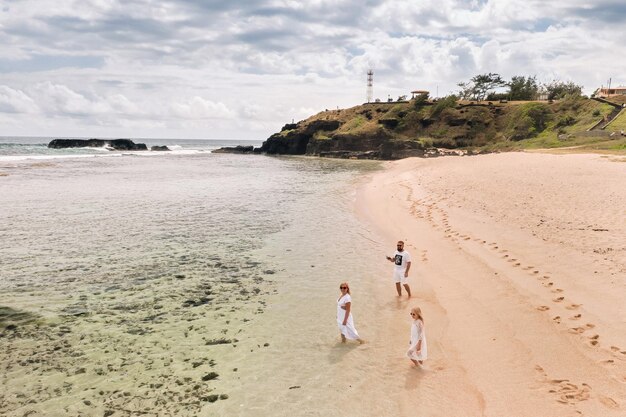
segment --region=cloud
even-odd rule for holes
[[[196,96],[185,102],[179,102],[171,104],[170,108],[172,116],[184,119],[231,119],[235,117],[234,112],[221,102],[213,102]]]
[[[14,89],[4,85],[0,85],[0,113],[28,113],[33,114],[38,112],[38,107],[32,99],[26,94],[23,91]]]
[[[405,94],[416,88],[447,94],[456,90],[456,84],[479,73],[494,72],[508,78],[514,75],[537,75],[540,80],[558,78],[584,84],[588,93],[611,76],[615,81],[626,64],[622,44],[626,31],[621,23],[626,17],[626,8],[620,0],[575,0],[546,2],[542,0],[431,0],[417,1],[395,0],[250,0],[231,2],[219,0],[101,0],[40,2],[36,0],[9,1],[0,14],[0,70],[3,84],[0,94],[0,113],[32,115],[33,123],[22,124],[23,135],[47,133],[28,130],[37,126],[57,126],[58,131],[82,129],[92,124],[117,133],[129,128],[145,136],[161,129],[176,137],[237,136],[236,129],[241,129],[241,137],[265,138],[292,118],[300,118],[323,109],[356,105],[365,99],[365,71],[374,68],[374,94],[381,98]]]

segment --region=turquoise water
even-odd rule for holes
[[[240,410],[256,409],[255,415],[275,415],[273,395],[288,389],[288,380],[272,381],[272,377],[288,369],[289,378],[298,377],[301,368],[294,360],[288,365],[282,361],[313,334],[335,339],[334,308],[335,284],[347,276],[365,278],[370,265],[363,255],[375,244],[351,215],[351,193],[360,176],[378,168],[377,162],[214,154],[207,150],[216,143],[192,142],[200,152],[157,154],[149,158],[129,152],[113,157],[0,160],[0,240],[3,254],[0,263],[0,415],[123,415],[140,412],[147,415],[253,415]],[[303,298],[294,309],[318,317],[320,311],[329,311],[329,317],[311,323],[297,336],[302,320],[291,313],[293,301]],[[258,375],[268,376],[259,384]]]

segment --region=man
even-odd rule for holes
[[[411,258],[409,252],[404,250],[404,241],[397,241],[397,249],[393,257],[387,256],[386,259],[395,264],[393,276],[397,290],[398,296],[402,295],[401,285],[403,285],[407,292],[409,299],[411,296],[411,292],[407,280],[411,264]]]

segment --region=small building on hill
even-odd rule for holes
[[[599,97],[609,97],[626,95],[626,86],[618,86],[620,87],[610,88],[601,88],[598,90],[596,95]]]
[[[425,90],[414,90],[416,91],[411,91],[412,97],[411,97],[412,99],[416,97],[417,96],[424,95],[428,95],[429,93],[429,91]]]

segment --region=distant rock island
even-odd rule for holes
[[[67,148],[96,147],[102,148],[103,147],[107,147],[113,150],[130,150],[135,151],[148,149],[146,145],[142,143],[135,143],[129,139],[54,139],[48,144],[48,148],[60,149]]]
[[[418,96],[409,100],[367,103],[346,109],[326,110],[299,122],[284,125],[279,133],[272,134],[259,148],[243,147],[222,148],[216,152],[304,155],[341,158],[394,160],[412,156],[427,157],[451,154],[465,154],[506,151],[530,148],[553,148],[602,144],[605,149],[623,149],[624,141],[619,129],[626,124],[626,114],[623,107],[626,97],[612,101],[588,98],[578,95],[550,101],[462,101],[453,96],[431,101],[427,96]]]

